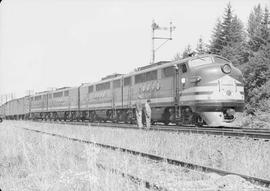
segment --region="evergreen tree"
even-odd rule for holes
[[[270,43],[270,20],[269,16],[270,17],[268,8],[266,6],[263,14],[263,16],[262,23],[260,29],[261,27],[261,36],[263,40],[263,45],[267,46],[268,43]]]
[[[227,34],[225,34],[225,39],[226,43],[223,44],[225,44],[220,52],[221,55],[231,60],[234,65],[238,67],[239,66],[248,61],[248,51],[246,48],[245,37],[244,28],[242,22],[236,17],[238,16],[232,16],[230,26],[225,26],[227,27],[226,32],[227,30]]]
[[[190,43],[185,49],[182,54],[178,52],[174,57],[172,60],[175,60],[173,61],[183,59],[191,56],[194,52],[192,49]]]
[[[212,39],[211,41],[210,48],[209,46],[210,52],[211,52],[215,54],[219,54],[222,49],[223,45],[223,41],[224,41],[222,34],[222,24],[219,18],[217,21],[216,27],[215,25],[214,31],[212,35]]]
[[[204,54],[208,52],[205,44],[203,41],[202,37],[200,37],[197,44],[196,51],[198,54]]]
[[[185,49],[183,53],[182,54],[182,58],[186,58],[190,56],[193,52],[190,45],[188,45]]]
[[[232,8],[230,4],[228,4],[225,10],[224,17],[223,15],[222,21],[219,19],[213,33],[211,42],[210,47],[210,52],[217,54],[219,54],[227,58],[233,62],[236,66],[238,66],[246,62],[248,53],[247,55],[245,48],[245,37],[244,28],[242,23],[238,18],[237,16],[232,14]]]
[[[246,100],[252,105],[259,103],[261,99],[266,99],[270,97],[270,93],[268,96],[265,92],[269,92],[266,87],[267,83],[269,87],[270,75],[270,52],[269,54],[270,48],[268,48],[268,52],[263,50],[261,50],[254,54],[254,55],[250,60],[246,67],[244,72],[246,93]]]
[[[257,52],[261,46],[262,42],[261,33],[261,27],[263,15],[263,12],[261,7],[260,4],[258,6],[254,7],[253,11],[250,13],[248,23],[247,30],[249,39],[248,44],[251,51],[250,54],[252,55],[253,52]]]
[[[222,27],[222,31],[221,35],[223,36],[222,39],[223,39],[222,43],[223,47],[227,46],[230,43],[232,43],[232,36],[233,30],[232,26],[233,20],[232,9],[230,3],[229,3],[226,8],[225,11],[223,18]]]
[[[173,61],[174,61],[182,59],[182,56],[179,52],[174,56]]]
[[[250,54],[249,55],[249,61],[246,65],[244,72],[245,83],[246,93],[246,98],[249,104],[254,107],[258,107],[263,110],[267,107],[270,109],[270,106],[267,101],[270,97],[270,91],[269,93],[270,85],[270,29],[269,25],[270,21],[269,16],[269,12],[267,8],[265,8],[264,13],[259,5],[254,8],[249,17],[248,27],[248,33],[249,37],[248,44]]]

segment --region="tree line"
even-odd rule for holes
[[[200,37],[198,41],[196,49],[194,51],[189,44],[182,54],[177,53],[174,59],[184,58],[189,56],[193,51],[199,54],[210,53],[217,54],[223,56],[228,59],[243,72],[244,79],[246,106],[246,110],[251,110],[270,111],[270,15],[267,7],[263,7],[259,4],[253,8],[249,15],[247,26],[244,25],[237,15],[233,13],[231,4],[229,3],[225,8],[223,16],[217,20],[217,22],[213,30],[212,36],[209,44],[204,43],[203,39]]]

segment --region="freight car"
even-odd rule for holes
[[[62,88],[48,92],[42,92],[28,98],[23,99],[24,104],[13,103],[9,103],[14,109],[6,114],[8,117],[21,116],[21,113],[17,113],[16,107],[28,106],[28,110],[24,109],[24,113],[23,117],[31,119],[70,120],[77,120],[125,122],[129,122],[133,123],[135,120],[135,105],[138,96],[142,97],[144,103],[147,99],[151,99],[152,115],[152,123],[157,122],[183,124],[194,124],[200,126],[204,125],[213,126],[232,126],[237,112],[242,112],[244,107],[244,95],[243,78],[241,72],[228,60],[220,56],[211,54],[206,54],[187,58],[182,60],[167,62],[160,62],[142,67],[138,68],[133,72],[124,75],[120,74],[114,74],[101,79],[103,80],[93,83],[82,84],[78,87],[68,88]]]

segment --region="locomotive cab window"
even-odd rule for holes
[[[187,72],[187,68],[186,64],[182,64],[180,68],[181,68],[182,73],[186,73]]]
[[[213,61],[211,57],[204,57],[200,58],[197,58],[189,61],[189,67],[192,68],[200,66],[209,64],[213,63]]]
[[[178,67],[180,72],[182,73],[186,73],[187,71],[187,67],[186,63],[181,63],[183,64],[179,64]]]
[[[231,63],[229,61],[224,58],[218,57],[216,57],[215,55],[214,60],[216,63],[226,64]]]

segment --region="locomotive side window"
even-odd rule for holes
[[[53,96],[54,98],[61,97],[63,96],[63,92],[55,92],[57,93],[53,93]]]
[[[69,96],[69,91],[67,89],[65,92],[64,90],[64,94],[65,98],[67,96]]]
[[[105,83],[97,84],[96,87],[96,91],[100,91],[110,89],[110,82],[103,82]]]
[[[120,79],[116,80],[114,80],[113,83],[113,88],[120,88]]]
[[[41,94],[40,96],[36,96],[34,99],[36,100],[34,101],[38,101],[41,100]]]
[[[174,76],[175,72],[175,68],[172,66],[164,68],[163,69],[163,76],[164,78]]]
[[[191,68],[203,65],[205,65],[213,63],[212,58],[210,57],[204,57],[195,59],[189,61],[189,67]]]
[[[145,81],[157,80],[157,70],[153,70],[155,71],[151,71],[144,74],[146,75]]]
[[[135,84],[144,82],[145,80],[145,73],[141,73],[143,74],[139,74],[135,76]]]
[[[128,78],[124,78],[124,86],[128,86],[131,85],[131,77],[126,77]]]
[[[135,76],[135,84],[140,83],[147,82],[145,81],[157,80],[157,70],[153,70],[155,71],[150,71],[145,73],[139,74]]]
[[[88,86],[88,93],[92,93],[94,89],[94,88],[93,84],[92,86]]]

